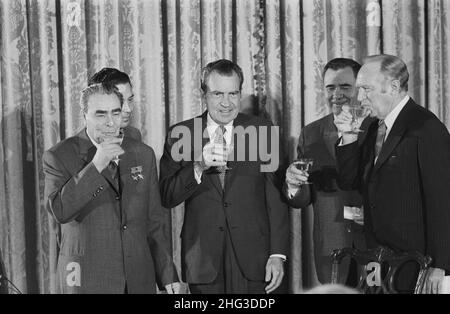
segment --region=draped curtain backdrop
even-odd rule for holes
[[[294,159],[298,135],[303,126],[329,113],[322,91],[321,70],[328,60],[335,57],[351,57],[361,62],[365,56],[382,52],[397,55],[406,61],[411,75],[410,92],[414,99],[434,112],[446,125],[450,125],[449,93],[450,89],[449,68],[450,0],[136,0],[0,0],[1,105],[0,114],[0,249],[8,276],[23,293],[48,293],[54,290],[53,278],[55,239],[51,231],[51,222],[44,207],[42,157],[44,151],[82,127],[83,119],[79,109],[79,91],[86,86],[88,77],[104,66],[116,67],[130,74],[137,102],[132,124],[141,130],[144,142],[152,146],[159,158],[162,154],[163,140],[168,126],[203,112],[200,98],[199,81],[201,67],[218,58],[233,59],[243,68],[245,80],[243,88],[243,111],[270,117],[279,126],[283,148],[289,160]],[[291,225],[291,250],[287,273],[291,292],[301,292],[303,288],[315,284],[311,242],[311,207],[303,210],[290,209]],[[179,269],[179,237],[183,214],[183,207],[172,210],[174,257]]]

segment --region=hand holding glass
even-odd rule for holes
[[[313,159],[311,158],[300,158],[296,160],[295,159],[293,163],[297,169],[298,169],[305,172],[309,172],[311,169],[313,165]],[[307,181],[303,183],[306,184],[311,184],[311,182]]]
[[[355,106],[350,106],[349,111],[351,114],[353,119],[352,122],[352,126],[355,124],[359,124],[360,125],[364,119],[369,113],[369,111],[366,107],[358,105],[353,105]],[[360,128],[355,126],[351,128],[353,129],[349,133],[353,134],[357,134],[364,131],[360,129]]]

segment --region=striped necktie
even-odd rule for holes
[[[222,125],[221,125],[215,129],[214,142],[216,144],[225,145],[226,143],[224,139],[224,135],[226,131],[225,127]],[[217,167],[217,169],[219,172],[219,177],[221,184],[223,190],[225,183],[225,181],[226,167],[222,166],[221,167]]]
[[[384,124],[384,120],[379,120],[378,124],[378,128],[375,146],[375,163],[378,158],[380,152],[384,143],[385,139],[386,132],[387,128],[385,122]]]

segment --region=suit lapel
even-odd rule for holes
[[[86,133],[86,129],[84,129],[77,134],[79,151],[79,155],[80,159],[82,162],[81,168],[84,168],[93,158],[96,152],[96,148],[93,144],[88,137]]]
[[[411,99],[403,109],[402,109],[394,123],[391,130],[388,135],[385,142],[382,147],[377,160],[374,166],[374,171],[378,171],[383,164],[391,155],[391,154],[402,138],[405,132],[408,125],[408,113],[411,106]]]
[[[232,184],[236,177],[240,164],[238,160],[237,159],[237,150],[235,145],[233,152],[233,160],[228,163],[228,165],[231,169],[226,172],[225,179],[225,193],[228,189],[227,187],[233,186],[232,185]],[[234,144],[236,144],[235,133],[235,127],[240,126],[244,128],[245,129],[248,125],[244,115],[240,114],[239,113],[233,123],[233,132],[232,137],[231,137]],[[250,148],[246,147],[246,151]],[[246,153],[249,154],[248,150]],[[220,185],[220,180],[219,183]]]
[[[330,114],[328,118],[325,121],[324,127],[323,138],[325,145],[333,158],[333,160],[336,160],[335,146],[338,139],[338,132],[336,127],[334,124],[334,118],[333,114]]]
[[[122,221],[126,221],[126,213],[124,204],[128,204],[130,199],[127,199],[135,193],[132,187],[133,187],[140,182],[132,178],[132,168],[144,165],[137,165],[137,161],[136,159],[137,153],[127,138],[124,138],[122,145],[122,147],[125,152],[124,154],[120,156],[119,168],[120,178],[120,189],[122,200],[121,212],[119,214]]]
[[[203,180],[210,180],[212,184],[221,195],[223,192],[218,173],[217,172],[215,168],[211,168],[207,170],[203,173],[202,181]],[[201,115],[202,123],[202,149],[210,140],[208,133],[207,129],[206,131],[207,125],[207,116],[208,112],[206,111]],[[194,137],[192,137],[192,140],[191,147],[194,147]],[[192,133],[193,133],[195,137],[195,129]],[[196,156],[192,156],[193,159]],[[194,154],[194,151],[191,153]]]

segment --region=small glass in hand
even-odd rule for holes
[[[305,172],[309,172],[311,169],[313,165],[313,159],[311,158],[300,158],[296,160],[295,159],[293,163],[297,169],[298,169]],[[303,183],[306,184],[311,184],[311,182],[307,181]]]
[[[356,134],[357,134],[364,131],[357,127],[353,127],[354,124],[362,123],[362,120],[369,114],[369,110],[366,107],[358,105],[354,105],[349,107],[349,111],[352,116],[352,123],[351,121],[352,126],[352,130],[347,133]]]

